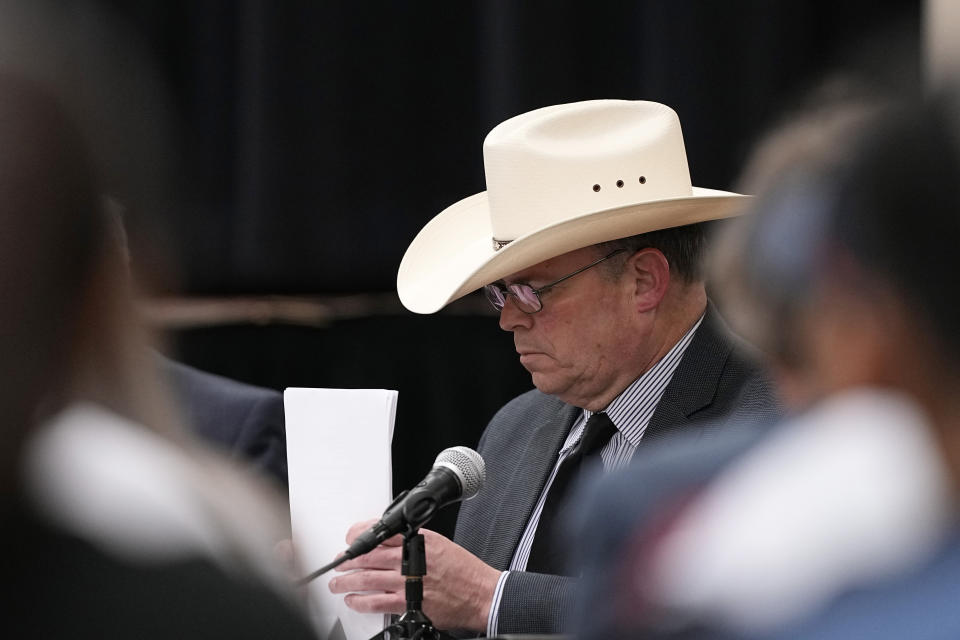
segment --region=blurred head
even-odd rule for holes
[[[960,235],[960,159],[949,100],[916,105],[845,106],[796,125],[759,154],[760,160],[782,153],[780,169],[762,176],[753,212],[723,244],[719,264],[727,307],[739,311],[739,329],[768,351],[784,375],[786,397],[801,405],[849,387],[865,385],[897,388],[929,405],[957,382],[960,372],[960,305],[955,288],[960,259],[954,243]],[[812,144],[797,133],[816,131]]]

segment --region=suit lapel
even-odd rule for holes
[[[645,431],[642,443],[654,441],[676,430],[684,428],[694,421],[692,415],[713,403],[724,366],[732,350],[732,345],[725,335],[727,330],[712,304],[708,304],[703,321],[686,350]]]
[[[556,462],[559,451],[572,425],[580,413],[581,409],[557,402],[559,406],[553,417],[537,425],[530,425],[530,434],[523,451],[519,451],[516,459],[520,462],[515,468],[509,484],[509,488],[498,508],[492,523],[487,557],[490,564],[496,568],[507,569],[548,477]]]

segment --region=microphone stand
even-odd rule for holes
[[[454,636],[436,628],[422,610],[423,594],[423,577],[426,573],[426,558],[424,538],[417,528],[409,528],[404,535],[401,572],[405,579],[406,612],[395,622],[369,640],[454,640]]]

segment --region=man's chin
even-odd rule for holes
[[[523,367],[530,373],[534,386],[543,393],[553,395],[562,391],[564,387],[562,383],[566,382],[562,375],[563,371],[558,367],[553,359],[543,354],[535,353],[521,356],[520,360]]]
[[[543,393],[549,395],[554,395],[560,391],[559,386],[555,378],[542,372],[531,371],[532,382],[537,389]]]

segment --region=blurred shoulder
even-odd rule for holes
[[[163,374],[178,394],[195,398],[201,397],[209,401],[217,398],[222,402],[237,402],[253,404],[264,403],[282,403],[282,395],[274,389],[256,386],[204,371],[159,355],[157,360]]]

